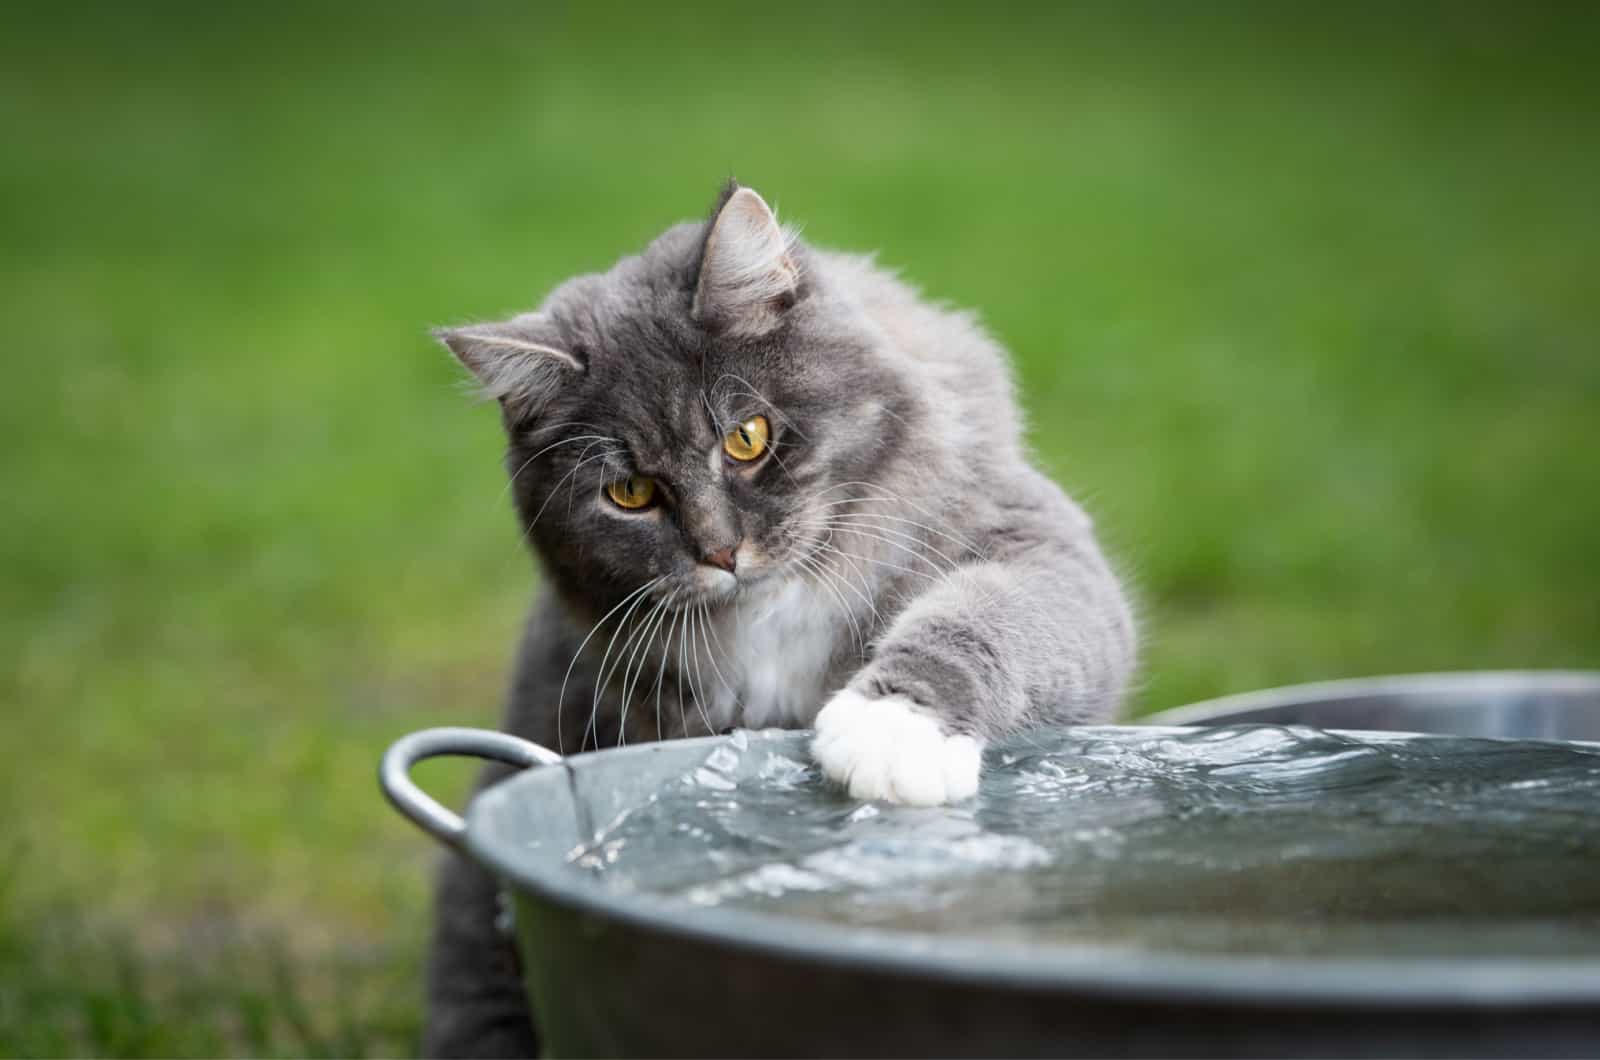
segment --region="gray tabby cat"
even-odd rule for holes
[[[524,635],[506,717],[507,730],[563,752],[765,726],[815,727],[814,753],[823,772],[858,798],[930,805],[975,794],[984,743],[1031,725],[1110,719],[1134,663],[1135,633],[1128,606],[1081,510],[1026,460],[1005,354],[967,314],[931,306],[869,258],[822,251],[794,238],[754,190],[729,183],[708,222],[680,224],[603,275],[580,276],[559,287],[537,311],[497,323],[442,330],[439,336],[501,405],[516,507],[546,579]],[[430,975],[429,1053],[529,1055],[537,1048],[510,944],[495,928],[494,886],[482,873],[454,859],[442,871]]]

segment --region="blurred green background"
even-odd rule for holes
[[[1015,353],[1039,458],[1089,505],[1141,600],[1148,640],[1136,711],[1293,680],[1429,669],[1600,665],[1600,135],[1596,21],[1573,6],[1193,5],[949,9],[825,2],[787,9],[591,5],[9,6],[0,18],[0,303],[6,362],[0,404],[0,1054],[401,1053],[413,1048],[431,845],[387,810],[373,784],[376,757],[392,737],[425,724],[493,724],[514,634],[534,581],[503,489],[496,415],[471,401],[426,327],[526,309],[566,275],[604,267],[675,220],[702,215],[726,175],[755,185],[818,244],[880,251],[932,296],[975,308]],[[467,772],[441,765],[427,783],[459,796]]]

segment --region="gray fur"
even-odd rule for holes
[[[933,306],[868,258],[784,243],[785,288],[759,281],[750,300],[700,272],[712,222],[680,224],[603,275],[580,276],[555,290],[537,312],[504,324],[445,330],[440,336],[501,402],[517,511],[546,579],[526,629],[507,709],[507,730],[565,751],[713,732],[744,724],[808,725],[830,693],[847,686],[872,697],[900,693],[938,716],[947,731],[991,739],[1039,723],[1099,722],[1111,718],[1134,663],[1135,633],[1128,606],[1081,510],[1027,461],[1005,353],[967,314]],[[453,859],[443,866],[430,971],[427,1051],[439,1055],[532,1053],[536,1048],[509,942],[494,931],[493,885],[473,867]],[[773,608],[812,600],[825,644],[817,665],[774,695],[739,649],[762,630],[803,621]],[[773,424],[773,454],[749,467],[711,459],[726,428],[760,412]],[[620,512],[602,493],[607,479],[645,473],[663,482],[667,503],[644,514]],[[706,581],[705,553],[742,541],[736,587]],[[660,583],[630,600],[628,595],[654,577]]]

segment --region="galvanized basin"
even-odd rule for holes
[[[1581,671],[1490,671],[1372,677],[1291,686],[1230,696],[1163,711],[1140,719],[1148,725],[1201,726],[1246,723],[1304,725],[1327,729],[1410,732],[1511,739],[1600,741],[1600,673]]]
[[[569,864],[568,856],[607,823],[704,762],[728,737],[638,746],[564,758],[514,737],[479,730],[437,729],[404,736],[385,756],[380,779],[391,802],[424,830],[498,874],[512,895],[529,996],[550,1055],[1008,1055],[1199,1056],[1590,1055],[1600,1050],[1600,959],[1322,959],[1150,952],[1079,946],[996,947],[936,934],[916,937],[607,890]],[[1600,675],[1468,676],[1392,680],[1356,696],[1357,683],[1321,687],[1319,703],[1386,703],[1395,718],[1414,692],[1412,723],[1441,716],[1506,732],[1512,724],[1488,705],[1533,703],[1540,734],[1596,735]],[[529,768],[473,800],[464,822],[422,793],[407,776],[411,764],[434,755],[475,755]],[[1293,710],[1287,699],[1237,697],[1247,710]],[[805,733],[764,733],[750,738],[798,746]],[[1468,698],[1454,700],[1441,681]]]

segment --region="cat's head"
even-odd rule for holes
[[[806,571],[827,537],[822,522],[840,501],[869,495],[906,427],[911,408],[905,385],[873,350],[881,340],[852,291],[833,289],[815,254],[782,228],[758,193],[729,182],[708,222],[680,224],[604,274],[578,277],[557,288],[537,311],[507,321],[441,330],[438,335],[500,404],[509,442],[507,464],[522,525],[563,595],[594,605],[650,584],[645,594],[685,605],[729,599],[743,589]]]

